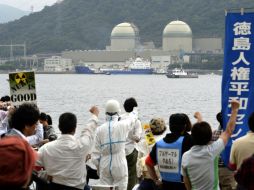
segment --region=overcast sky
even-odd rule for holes
[[[44,8],[45,5],[47,5],[49,6],[54,4],[57,0],[0,0],[0,4],[4,4],[12,6],[26,11],[31,11],[31,7],[33,6],[34,11],[39,11]]]

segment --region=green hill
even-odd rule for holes
[[[0,44],[20,43],[27,42],[27,53],[52,52],[59,52],[66,49],[104,49],[110,42],[110,33],[115,25],[125,21],[134,23],[139,28],[140,32],[141,41],[154,41],[157,47],[161,47],[162,32],[164,28],[170,21],[178,19],[188,23],[192,29],[194,37],[223,37],[224,33],[224,8],[254,7],[254,0],[64,0],[62,3],[49,7],[44,8],[41,12],[34,13],[24,17],[19,20],[5,24],[0,24]]]

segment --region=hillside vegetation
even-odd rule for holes
[[[114,26],[122,22],[132,22],[140,29],[140,37],[142,42],[149,41],[153,41],[157,47],[161,47],[163,29],[170,21],[178,19],[188,23],[192,29],[194,37],[224,37],[224,8],[254,7],[254,0],[66,0],[61,3],[53,6],[44,8],[41,12],[34,13],[24,17],[19,20],[6,24],[0,24],[0,44],[21,43],[27,42],[28,53],[51,52],[60,52],[66,49],[104,49],[110,42],[110,34]]]

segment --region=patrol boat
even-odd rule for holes
[[[192,73],[190,74],[183,70],[182,67],[180,69],[176,68],[171,71],[167,71],[169,72],[165,75],[169,78],[198,78],[198,75],[196,73]]]

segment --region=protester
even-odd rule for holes
[[[87,184],[86,188],[89,189],[89,180],[92,179],[98,180],[99,178],[97,171],[97,169],[92,162],[88,162],[92,159],[90,157],[88,161],[86,164],[87,173],[86,180],[86,184]],[[91,155],[88,155],[89,158]]]
[[[236,183],[234,179],[234,172],[227,168],[224,163],[220,155],[219,157],[218,165],[219,167],[219,185],[221,190],[232,190],[236,188]],[[219,139],[219,138],[223,131],[222,126],[222,114],[220,111],[218,114],[217,112],[216,118],[219,123],[219,125],[217,129],[213,131],[212,130],[212,134],[211,143]],[[194,117],[198,119],[198,123],[202,121],[202,115],[198,112],[196,112],[194,116]]]
[[[140,141],[142,133],[142,128],[140,120],[136,120],[136,121],[129,132],[126,142],[125,147],[126,157],[128,169],[128,185],[127,190],[132,190],[132,189],[137,182],[137,176],[136,165],[137,161],[138,153],[137,149],[135,147],[137,142],[138,143]],[[129,118],[131,113],[132,112],[134,107],[138,107],[138,105],[135,99],[133,98],[129,98],[125,100],[124,105],[123,105],[126,112],[126,113],[121,115],[121,120],[123,120]]]
[[[202,119],[199,119],[198,123],[194,124],[191,133],[192,138],[195,145],[188,151],[183,155],[182,160],[182,173],[184,177],[184,182],[187,190],[194,189],[200,190],[209,189],[215,189],[219,190],[218,167],[218,159],[219,155],[225,147],[228,141],[234,130],[238,111],[239,107],[239,102],[233,100],[231,103],[231,115],[229,120],[227,124],[226,130],[221,134],[218,140],[210,144],[212,136],[212,131],[210,126],[207,122],[199,121]]]
[[[35,162],[36,158],[36,154],[25,140],[16,136],[11,136],[13,137],[6,137],[0,140],[0,189],[5,190],[22,190],[27,189]]]
[[[248,158],[249,157],[254,153],[254,112],[249,116],[248,121],[248,126],[250,130],[247,134],[242,137],[239,138],[234,141],[231,148],[230,159],[229,167],[233,170],[239,169],[244,159]]]
[[[238,185],[238,186],[237,190],[253,190],[254,188],[254,154],[252,156],[244,160],[240,167],[237,171],[235,175],[235,180],[237,181]]]
[[[8,128],[8,111],[0,110],[0,139],[1,137],[1,136],[7,132]]]
[[[5,103],[7,102],[0,101],[0,138],[6,134],[9,129],[9,119],[11,115],[15,109],[13,106],[11,106],[10,102]],[[1,100],[8,100],[8,97],[2,97]]]
[[[106,104],[106,122],[99,127],[98,127],[95,139],[95,151],[92,156],[94,162],[98,169],[100,179],[100,183],[104,185],[114,185],[118,186],[119,190],[126,190],[128,181],[128,172],[127,163],[125,155],[125,145],[128,133],[132,128],[137,119],[137,110],[135,109],[130,113],[130,117],[123,120],[119,120],[120,109],[120,105],[118,101],[114,100],[109,100]]]
[[[82,129],[80,138],[73,137],[76,131],[77,123],[77,119],[75,115],[71,113],[64,113],[60,116],[59,121],[59,129],[61,132],[61,136],[54,141],[47,143],[40,148],[38,152],[39,156],[37,163],[38,166],[44,167],[46,171],[48,176],[50,176],[52,182],[51,182],[50,186],[51,190],[55,190],[84,189],[86,181],[86,162],[85,158],[90,151],[92,146],[91,146],[94,142],[94,136],[97,125],[99,111],[97,107],[93,106],[90,110],[92,116],[85,127]]]
[[[155,144],[152,150],[146,159],[146,164],[149,174],[153,180],[158,186],[162,185],[162,189],[165,190],[169,189],[180,190],[185,189],[184,182],[183,184],[181,173],[181,169],[180,165],[181,165],[182,154],[187,151],[192,147],[192,143],[191,136],[185,131],[190,128],[186,128],[190,125],[186,121],[186,115],[178,113],[176,114],[172,114],[169,119],[169,124],[171,133],[167,134],[166,137],[159,141]],[[162,180],[158,178],[155,171],[154,166],[158,165]]]
[[[6,95],[4,96],[2,96],[0,100],[0,101],[5,102],[10,102],[11,98],[10,100],[10,96]]]
[[[218,165],[219,167],[219,185],[221,190],[234,190],[236,187],[236,183],[234,179],[234,172],[229,169],[224,163],[220,155],[219,157]],[[219,125],[217,129],[212,132],[212,141],[214,141],[218,140],[219,137],[223,131],[222,124],[223,124],[222,117],[222,113],[220,112],[216,114],[216,118],[219,123]]]
[[[148,144],[144,139],[142,146],[145,146],[139,149],[143,151],[142,153],[140,150],[139,155],[140,159],[139,157],[137,164],[137,175],[140,180],[140,184],[137,187],[138,190],[157,190],[158,187],[156,185],[150,176],[148,172],[147,168],[145,164],[145,160],[147,155],[151,150],[153,146],[154,145],[148,145]],[[157,139],[156,141],[162,138],[165,135],[163,135],[167,128],[165,123],[164,119],[160,118],[154,118],[150,120],[149,125],[153,134],[155,139]],[[157,166],[155,166],[155,171],[157,176],[160,176],[160,174]]]
[[[5,135],[6,136],[18,136],[23,138],[28,141],[30,145],[34,145],[39,143],[43,138],[43,130],[42,125],[38,124],[39,116],[39,111],[36,105],[34,104],[28,103],[24,103],[14,110],[10,117],[9,125],[10,129]]]
[[[191,122],[189,118],[185,113],[181,113],[182,117],[183,115],[184,123],[186,124],[185,131],[186,133],[191,131],[192,126]]]
[[[0,102],[0,110],[2,110],[7,111],[9,106],[11,106],[10,98],[7,94],[6,96],[1,97]]]
[[[46,143],[57,139],[57,135],[55,133],[54,129],[52,125],[52,120],[50,116],[45,113],[41,112],[40,115],[39,120],[40,122],[43,126],[44,136],[43,134],[44,138],[43,141],[40,142],[41,145],[42,143],[42,145]]]
[[[8,105],[6,102],[0,101],[0,111],[7,111]]]
[[[38,147],[36,146],[42,141],[44,137],[43,136],[43,128],[42,124],[41,124],[38,122],[36,123],[35,132],[33,133],[34,134],[26,137],[30,145],[34,147]]]

